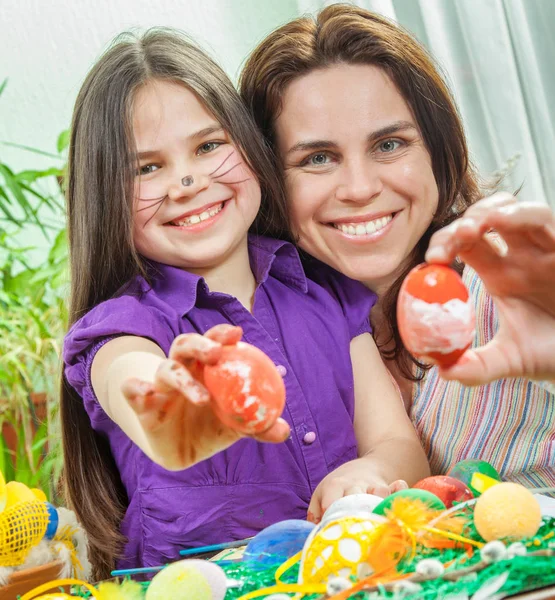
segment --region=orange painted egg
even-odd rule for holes
[[[417,482],[412,488],[429,491],[438,497],[444,503],[446,508],[451,508],[454,503],[459,503],[471,500],[474,496],[470,489],[461,481],[449,476],[431,476]]]
[[[405,279],[399,293],[397,308],[399,331],[406,348],[415,356],[430,357],[443,367],[452,366],[471,344],[474,337],[475,318],[473,306],[467,290],[459,274],[449,267],[442,265],[431,265],[423,264],[414,268]]]
[[[204,383],[214,399],[215,411],[220,420],[229,427],[246,434],[254,434],[264,432],[272,426],[283,411],[285,404],[285,388],[282,377],[269,357],[259,349],[247,343],[239,342],[234,346],[224,346],[221,358],[216,365],[207,365],[204,369]]]

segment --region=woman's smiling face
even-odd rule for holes
[[[310,73],[293,81],[285,91],[281,111],[275,123],[276,142],[285,171],[286,187],[294,232],[299,236],[299,245],[310,254],[352,278],[363,281],[373,290],[384,291],[392,284],[410,259],[411,253],[429,226],[438,205],[438,191],[429,154],[411,110],[390,78],[379,68],[367,65],[336,64]]]

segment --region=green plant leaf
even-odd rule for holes
[[[57,142],[57,149],[59,153],[61,153],[69,146],[70,140],[70,130],[68,129],[63,131],[62,131],[59,136]]]
[[[37,181],[39,179],[50,177],[58,177],[62,175],[61,169],[54,167],[44,170],[28,170],[22,171],[16,174],[16,178],[18,181],[30,183]]]
[[[36,154],[44,156],[58,160],[62,160],[60,159],[63,158],[58,155],[28,146],[16,143],[11,142],[1,141],[0,143],[3,145],[27,151]]]
[[[8,78],[5,78],[3,82],[0,85],[0,97],[2,94],[3,93],[8,81]]]

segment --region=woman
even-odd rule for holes
[[[296,237],[301,248],[317,259],[362,282],[378,294],[379,301],[371,316],[375,336],[383,357],[399,385],[408,410],[426,448],[434,473],[444,473],[457,461],[477,456],[493,464],[505,478],[533,485],[555,485],[555,433],[555,399],[545,387],[526,379],[504,380],[474,388],[440,378],[438,368],[418,362],[402,345],[397,328],[396,301],[401,282],[412,267],[423,261],[432,235],[452,222],[484,194],[469,161],[462,125],[450,92],[423,47],[401,28],[374,14],[352,6],[332,5],[313,18],[299,18],[271,33],[251,55],[241,76],[241,92],[274,152],[286,183],[292,233],[283,228],[273,234]],[[477,320],[476,347],[491,340],[510,306],[502,305],[498,313],[481,280],[470,267],[457,263],[476,305]],[[497,374],[515,375],[518,369],[496,369]]]

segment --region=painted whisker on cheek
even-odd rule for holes
[[[238,166],[242,165],[242,161],[240,161],[223,173],[220,174],[215,177],[216,180],[222,178]]]
[[[251,178],[249,177],[247,178],[242,180],[236,181],[230,181],[221,182],[219,183],[223,183],[227,185],[239,184],[250,180]]]
[[[224,167],[223,166],[227,161],[235,152],[235,150],[232,150],[227,156],[220,164],[215,170],[208,174],[210,176],[214,176],[220,168]]]
[[[137,200],[140,202],[151,202],[151,204],[140,209],[137,209],[136,213],[146,210],[150,209],[155,206],[157,206],[157,208],[148,220],[143,224],[143,229],[157,213],[161,207],[164,202],[168,197],[167,195],[159,198],[149,199],[144,199],[138,198]]]

